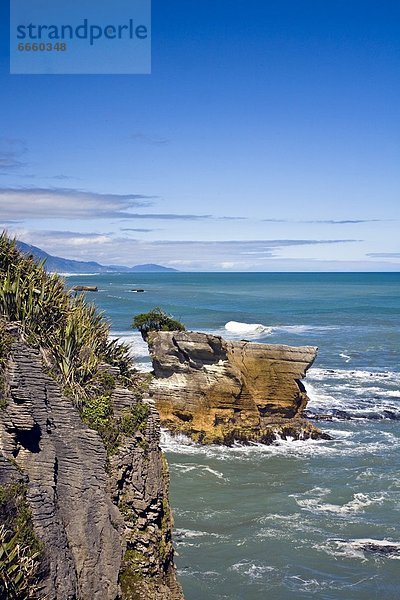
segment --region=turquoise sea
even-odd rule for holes
[[[170,463],[172,504],[174,509],[178,570],[187,600],[287,600],[295,598],[316,598],[326,600],[397,600],[400,596],[400,274],[230,274],[156,273],[67,277],[68,284],[97,284],[99,292],[90,296],[109,315],[114,333],[130,341],[140,369],[150,369],[145,345],[129,326],[134,314],[160,306],[184,322],[188,328],[236,338],[224,328],[228,321],[265,325],[258,332],[235,335],[259,342],[319,346],[319,355],[305,382],[311,401],[308,408],[310,416],[328,415],[332,417],[317,424],[333,436],[331,441],[280,441],[276,445],[226,448],[196,446],[184,438],[173,439],[164,431],[162,442]],[[398,551],[387,555],[378,549],[387,543]],[[145,293],[131,292],[140,287]]]

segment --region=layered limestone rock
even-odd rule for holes
[[[156,403],[163,425],[174,432],[182,432],[203,443],[231,443],[235,440],[272,443],[278,435],[285,438],[289,436],[298,439],[328,437],[302,417],[309,398],[301,381],[317,356],[317,347],[296,347],[227,341],[220,337],[202,333],[186,332],[152,332],[148,339],[155,377],[150,388],[150,393]]]
[[[145,432],[137,431],[133,437],[126,437],[118,452],[109,457],[110,475],[110,491],[113,502],[117,505],[124,520],[124,542],[125,552],[121,566],[120,579],[123,600],[183,600],[182,590],[177,581],[173,559],[174,551],[172,540],[172,516],[168,498],[169,490],[169,474],[167,460],[160,450],[160,417],[151,399],[147,401],[150,411]],[[134,394],[128,390],[119,388],[114,392],[112,399],[115,416],[122,416],[124,412],[137,402]]]
[[[85,425],[70,399],[63,396],[57,383],[44,373],[39,352],[29,347],[19,338],[12,345],[11,357],[5,373],[6,389],[0,411],[0,484],[6,486],[18,481],[24,484],[35,534],[42,544],[40,595],[48,600],[181,600],[183,596],[175,575],[171,537],[171,517],[168,499],[168,471],[159,446],[159,420],[157,412],[151,406],[145,430],[123,437],[116,452],[109,458],[99,434]],[[132,406],[138,401],[132,392],[117,389],[113,397],[116,412]]]

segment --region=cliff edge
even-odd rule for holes
[[[316,358],[317,347],[296,347],[228,341],[210,334],[191,332],[150,332],[148,339],[149,348],[152,358],[155,377],[150,387],[150,394],[155,401],[163,425],[174,432],[182,432],[203,443],[219,443],[230,444],[234,441],[272,443],[278,437],[300,439],[328,437],[302,416],[308,401],[306,391],[301,381]]]
[[[145,425],[120,435],[118,446],[108,454],[100,435],[84,423],[78,410],[62,393],[58,384],[44,372],[40,352],[26,344],[14,331],[9,357],[0,373],[2,386],[0,416],[0,498],[1,520],[13,534],[30,535],[38,552],[37,593],[34,597],[50,600],[183,600],[183,595],[176,578],[171,537],[172,520],[168,497],[168,467],[159,447],[160,431],[158,413],[149,401]],[[127,410],[133,410],[138,401],[134,393],[122,388],[116,388],[111,398],[115,417],[123,418]]]

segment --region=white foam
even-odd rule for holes
[[[366,581],[372,580],[377,576],[366,577],[351,583],[340,582],[336,580],[322,579],[318,580],[314,578],[308,579],[303,576],[295,575],[292,575],[285,577],[283,583],[290,591],[303,593],[306,592],[313,595],[317,593],[319,594],[323,591],[342,590],[359,586],[362,583]]]
[[[228,479],[224,477],[223,473],[220,472],[210,468],[210,467],[205,466],[203,467],[202,467],[204,471],[209,473],[213,475],[219,479],[226,480]]]
[[[199,580],[204,580],[207,585],[212,581],[216,581],[221,579],[221,573],[216,571],[208,570],[202,571],[190,568],[186,566],[182,569],[178,567],[177,571],[179,576],[187,578],[188,577],[192,577],[196,582]]]
[[[308,577],[303,574],[293,574],[293,569],[290,564],[283,568],[277,568],[257,560],[252,561],[248,560],[243,560],[229,567],[229,571],[233,571],[250,580],[250,582],[268,584],[270,588],[276,587],[281,590],[284,587],[292,592],[311,595],[319,594],[318,598],[323,591],[342,590],[359,586],[362,582],[374,579],[377,575],[350,582],[342,581],[324,578],[321,572],[315,577]]]
[[[350,540],[328,540],[326,544],[315,546],[316,550],[321,550],[332,556],[339,557],[344,557],[354,559],[358,559],[364,562],[371,558],[378,560],[386,559],[395,560],[400,560],[400,543],[385,539],[378,540],[371,538],[361,538]],[[368,550],[368,545],[372,545],[376,548],[382,547],[382,552],[370,550]],[[384,547],[389,547],[393,549],[393,553],[384,553]]]
[[[315,488],[303,494],[295,494],[291,495],[301,509],[315,513],[333,513],[339,515],[347,515],[362,512],[369,506],[378,504],[382,504],[385,499],[385,495],[357,493],[353,493],[353,499],[342,505],[334,504],[323,501],[329,493],[330,489],[320,488]],[[305,497],[307,495],[310,497]]]
[[[314,408],[318,407],[327,408],[331,407],[334,408],[339,408],[337,399],[331,395],[323,392],[314,385],[308,379],[303,382],[306,389],[307,394],[310,400],[307,408]]]
[[[297,512],[288,514],[274,513],[265,514],[255,520],[261,525],[257,530],[256,537],[263,539],[282,539],[293,540],[293,537],[300,541],[308,537],[308,535],[322,535],[321,529],[317,525],[321,521],[315,519],[314,515],[306,516],[304,513]]]
[[[225,324],[225,328],[228,332],[239,335],[252,335],[269,334],[272,332],[272,328],[259,323],[246,323],[234,321],[230,321]]]
[[[400,385],[400,372],[388,371],[377,371],[356,369],[352,370],[348,369],[327,369],[314,367],[308,371],[307,377],[314,381],[335,380],[340,379],[355,384],[376,383],[376,382],[395,385]]]
[[[120,331],[122,332],[112,331],[110,337],[113,339],[118,339],[129,346],[131,357],[134,359],[136,368],[140,371],[145,372],[150,372],[152,369],[152,365],[147,344],[142,338],[141,334],[138,332]]]
[[[197,475],[202,476],[206,475],[207,473],[212,475],[218,479],[221,480],[227,481],[227,479],[222,472],[213,469],[206,465],[190,463],[188,464],[177,463],[170,466],[174,469],[182,473],[186,473],[195,471]]]
[[[195,470],[196,469],[196,465],[193,464],[189,465],[177,463],[177,464],[172,465],[174,469],[179,471],[183,473],[187,473]]]
[[[228,570],[237,572],[241,575],[249,578],[252,580],[263,579],[270,574],[278,570],[272,566],[264,564],[260,561],[251,562],[250,560],[244,560],[239,562],[232,565]]]
[[[400,419],[400,373],[394,372],[375,372],[359,370],[330,369],[312,368],[307,375],[307,379],[304,383],[310,400],[308,407],[311,411],[321,412],[325,414],[332,414],[333,418],[342,416],[336,411],[343,411],[343,416],[360,419]]]
[[[209,532],[179,528],[174,530],[175,536],[182,538],[187,538],[191,539],[195,538],[210,537],[221,539],[227,537],[213,532]]]
[[[61,276],[62,277],[83,277],[96,276],[101,274],[99,273],[67,273],[69,272],[63,273],[55,272],[51,272],[51,274],[57,274]]]
[[[379,442],[375,444],[370,443],[362,445],[351,440],[346,441],[347,431],[343,436],[333,430],[325,429],[328,433],[335,435],[335,440],[277,440],[272,446],[259,443],[254,443],[250,445],[242,445],[236,442],[232,447],[212,445],[208,446],[197,444],[188,437],[182,434],[174,436],[162,428],[161,435],[161,446],[164,451],[173,454],[178,454],[187,456],[194,455],[203,455],[210,458],[222,461],[228,460],[233,461],[245,461],[263,460],[277,456],[289,459],[298,459],[324,455],[343,456],[368,453],[377,453],[385,450],[386,446]]]

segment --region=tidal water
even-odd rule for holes
[[[200,447],[183,438],[174,439],[165,431],[162,442],[169,460],[171,476],[171,498],[175,519],[176,562],[187,600],[245,600],[309,598],[328,600],[396,600],[400,598],[400,284],[400,274],[130,274],[68,277],[68,284],[91,284],[100,287],[93,299],[111,319],[113,332],[130,341],[140,369],[151,369],[145,347],[138,334],[129,329],[133,315],[160,305],[193,330],[206,331],[234,339],[244,338],[259,342],[319,346],[318,358],[305,379],[310,401],[308,408],[310,416],[329,415],[331,420],[318,421],[318,425],[333,436],[331,441],[281,441],[272,446]],[[266,326],[246,333],[225,330],[229,321]],[[389,543],[395,551],[388,555],[378,550]],[[145,293],[131,292],[140,287]]]

